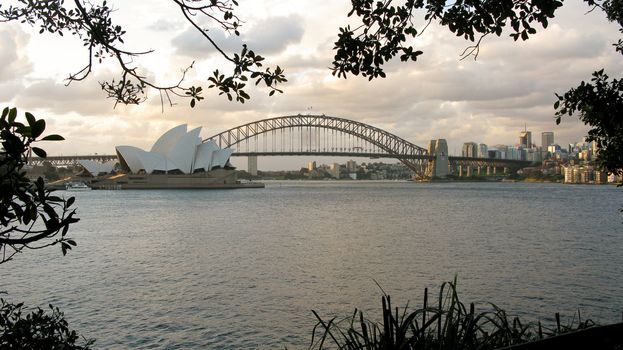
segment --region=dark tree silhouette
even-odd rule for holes
[[[16,109],[5,108],[0,119],[0,139],[2,146],[0,150],[0,264],[11,260],[15,254],[22,252],[26,249],[38,249],[56,244],[60,245],[63,255],[77,244],[72,239],[66,236],[70,225],[78,221],[75,215],[75,210],[70,209],[74,202],[74,196],[66,199],[53,195],[52,191],[45,188],[44,180],[40,177],[32,182],[26,175],[24,167],[31,152],[40,157],[46,157],[45,151],[33,145],[45,130],[45,121],[36,119],[31,113],[25,113],[26,124],[16,121],[17,113]],[[39,139],[43,141],[53,141],[64,140],[60,135],[49,135]]]
[[[59,349],[72,350],[88,350],[95,340],[91,339],[85,339],[79,336],[76,331],[70,329],[63,313],[57,308],[50,305],[50,312],[48,313],[39,308],[24,316],[22,303],[16,304],[8,303],[4,300],[0,298],[0,348],[5,349],[28,349],[51,350]]]

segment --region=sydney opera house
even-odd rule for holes
[[[183,124],[171,129],[158,138],[149,151],[132,146],[116,146],[116,153],[122,174],[91,182],[94,187],[105,187],[113,185],[123,188],[228,188],[244,187],[237,181],[234,170],[229,160],[233,149],[221,149],[212,139],[202,143],[200,136],[201,127],[187,131],[187,125]],[[81,165],[94,176],[99,174],[112,172],[116,162],[101,163],[82,161]]]
[[[199,136],[201,126],[187,132],[187,125],[183,124],[169,130],[156,141],[149,152],[132,146],[117,146],[116,151],[120,164],[125,170],[135,174],[143,173],[148,174],[191,174],[210,171],[216,168],[232,168],[229,159],[233,151],[232,149],[220,149],[212,139],[204,143]]]

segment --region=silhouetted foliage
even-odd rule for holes
[[[187,86],[184,81],[187,71],[193,67],[194,62],[184,69],[178,82],[170,85],[159,85],[147,78],[133,62],[134,57],[151,53],[152,50],[140,52],[128,51],[121,48],[124,43],[125,30],[120,26],[113,23],[111,15],[114,10],[106,1],[100,3],[81,0],[67,1],[72,5],[68,5],[62,0],[17,0],[19,5],[4,7],[0,4],[0,22],[19,22],[40,27],[40,34],[46,32],[62,36],[69,34],[81,41],[86,49],[87,65],[67,77],[67,83],[83,80],[90,75],[94,64],[108,58],[115,60],[120,70],[118,78],[113,80],[100,82],[102,90],[117,103],[128,104],[139,104],[145,100],[147,87],[160,91],[161,102],[166,98],[169,104],[173,104],[172,95],[184,98],[189,98],[191,107],[203,99],[201,86]],[[223,74],[217,70],[207,79],[210,83],[207,88],[216,88],[229,99],[243,103],[251,97],[244,89],[249,79],[254,80],[256,85],[263,83],[270,91],[271,96],[276,92],[283,92],[276,86],[287,81],[280,66],[263,69],[264,58],[243,45],[239,53],[227,53],[215,43],[204,22],[209,23],[237,36],[242,23],[233,11],[238,4],[237,0],[171,0],[179,9],[182,15],[233,67],[233,73]]]
[[[313,331],[310,349],[380,349],[432,349],[438,350],[447,349],[459,349],[463,350],[476,349],[495,349],[524,343],[591,327],[595,325],[591,319],[582,320],[579,315],[566,324],[561,323],[560,316],[556,314],[556,324],[548,328],[539,323],[526,323],[517,318],[509,315],[502,309],[491,303],[489,310],[477,312],[473,302],[468,307],[458,298],[456,280],[442,284],[436,300],[429,300],[428,290],[425,289],[422,307],[417,309],[410,309],[408,305],[402,309],[392,307],[390,296],[385,294],[382,298],[382,319],[378,322],[370,320],[360,311],[355,310],[352,316],[342,319],[333,318],[328,321],[324,320],[313,310],[318,322]]]
[[[0,299],[0,349],[26,349],[51,350],[55,349],[70,350],[88,350],[95,340],[81,338],[75,331],[70,329],[64,315],[59,309],[49,305],[50,311],[47,313],[40,308],[24,316],[23,313],[23,303],[15,304],[7,303],[4,299]]]
[[[531,35],[536,33],[535,23],[547,28],[548,20],[554,17],[554,11],[562,5],[562,1],[552,0],[531,1],[527,0],[506,0],[494,1],[468,0],[451,2],[436,0],[408,0],[396,6],[392,1],[360,0],[351,0],[352,8],[348,15],[355,15],[360,18],[362,24],[353,29],[349,26],[340,28],[332,70],[334,75],[346,78],[347,74],[362,75],[370,79],[387,76],[381,66],[399,54],[402,61],[415,61],[422,52],[406,42],[425,31],[427,26],[434,22],[447,27],[451,32],[477,44],[467,48],[463,53],[462,57],[477,56],[481,40],[490,33],[499,36],[508,25],[512,30],[510,36],[515,40],[527,40]],[[415,18],[423,9],[424,15],[422,23],[416,23]]]
[[[37,119],[30,113],[25,113],[26,124],[16,121],[17,113],[16,108],[5,108],[0,119],[0,138],[2,145],[0,153],[0,264],[10,260],[16,254],[26,249],[37,249],[47,246],[60,244],[63,255],[77,243],[66,236],[69,226],[79,220],[75,216],[75,210],[70,208],[74,202],[74,196],[66,199],[53,195],[52,191],[45,188],[44,180],[39,176],[34,182],[28,178],[24,170],[31,152],[40,157],[46,158],[46,151],[32,144],[38,141],[53,141],[64,140],[60,135],[48,135],[38,140],[45,130],[45,120]]]
[[[601,70],[593,73],[593,77],[589,83],[583,81],[578,87],[571,89],[563,95],[557,95],[559,101],[555,102],[556,114],[556,124],[561,123],[561,116],[578,114],[581,121],[593,128],[588,131],[587,141],[596,142],[598,147],[597,158],[600,165],[612,173],[623,175],[623,80],[611,79]]]

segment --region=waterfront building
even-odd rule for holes
[[[115,147],[120,164],[125,171],[135,174],[190,174],[210,171],[216,168],[232,168],[229,159],[234,149],[220,149],[213,139],[203,143],[199,135],[201,127],[188,131],[185,123],[169,130],[154,143],[149,152],[133,146],[119,146]]]
[[[595,169],[594,174],[595,183],[599,184],[603,184],[608,182],[608,176],[607,171],[600,170],[596,170]]]
[[[348,160],[346,164],[346,168],[347,172],[351,173],[355,173],[357,170],[357,164],[355,161],[351,160]]]
[[[337,179],[341,178],[340,177],[340,165],[337,163],[332,163],[330,167],[329,174],[330,172],[331,176]]]
[[[573,166],[566,166],[568,167],[564,167],[564,182],[567,183],[574,183],[574,170]]]
[[[307,168],[309,172],[310,170],[310,172],[315,170],[317,166],[315,161],[311,161],[307,163],[309,164],[308,165]]]
[[[581,183],[582,175],[582,168],[578,166],[574,166],[573,171],[573,179],[572,183]]]
[[[89,180],[88,185],[93,188],[138,189],[183,188],[250,188],[263,187],[263,184],[253,183],[240,183],[237,179],[235,169],[229,161],[233,148],[222,149],[212,140],[203,142],[199,136],[201,127],[188,131],[186,123],[171,129],[158,138],[149,151],[132,146],[115,146],[119,164],[117,169],[118,173],[112,176],[99,176]],[[85,169],[94,168],[89,164],[85,163]]]

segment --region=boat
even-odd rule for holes
[[[68,191],[87,191],[91,190],[91,187],[87,186],[84,182],[69,182],[65,184],[65,189]]]

